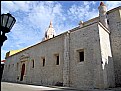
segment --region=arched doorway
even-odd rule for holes
[[[21,75],[20,81],[23,81],[23,77],[25,72],[25,64],[22,64]]]

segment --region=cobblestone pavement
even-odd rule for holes
[[[102,89],[76,89],[68,87],[59,87],[55,86],[51,87],[41,86],[30,85],[24,84],[13,83],[7,82],[1,82],[1,91],[121,91],[121,88],[110,88],[106,90]]]

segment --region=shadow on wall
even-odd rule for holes
[[[1,64],[1,79],[2,81],[2,76],[4,68],[4,64]]]
[[[109,56],[108,55],[108,59],[103,59],[103,62],[101,62],[102,64],[102,69],[105,83],[106,86],[110,88],[117,87],[121,87],[121,84],[117,84],[115,83],[116,77],[115,79],[114,65],[113,58]],[[119,78],[119,80],[120,80],[120,79]]]
[[[63,86],[63,83],[62,82],[58,82],[54,85],[57,86]]]

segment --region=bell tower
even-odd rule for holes
[[[107,18],[107,14],[105,13],[107,13],[107,9],[106,5],[102,2],[101,1],[99,8],[98,6],[99,14],[99,19],[102,24],[107,28],[108,28]]]

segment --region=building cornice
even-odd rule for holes
[[[108,11],[107,10],[107,14],[111,13],[117,10],[121,9],[121,6],[114,8]]]

